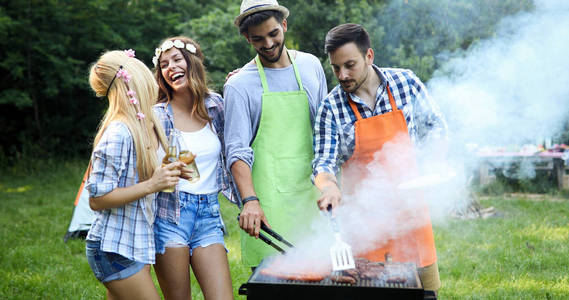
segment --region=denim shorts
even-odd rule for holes
[[[224,226],[220,215],[218,198],[216,193],[205,195],[196,195],[183,192],[179,192],[180,198],[180,219],[178,224],[162,218],[156,218],[154,225],[156,252],[160,254],[165,253],[165,248],[176,247],[188,247],[191,255],[196,247],[206,247],[213,244],[221,244],[225,247],[223,234]]]
[[[139,272],[146,264],[128,259],[116,253],[110,252],[105,252],[100,249],[100,241],[92,241],[86,240],[86,254],[88,262],[97,279],[102,282],[107,282],[127,278]]]

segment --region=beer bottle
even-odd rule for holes
[[[166,154],[163,159],[162,162],[162,166],[164,166],[170,163],[178,161],[177,142],[177,138],[176,133],[172,132],[169,139],[168,149],[166,150]],[[170,187],[172,188],[167,188],[161,191],[170,193],[174,191],[176,187]]]

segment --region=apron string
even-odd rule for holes
[[[396,103],[390,89],[389,83],[386,83],[386,89],[388,94],[390,105],[391,103],[392,111],[395,111],[400,110],[397,107]]]
[[[268,84],[264,70],[264,69],[260,61],[260,59],[258,55],[256,55],[255,60],[258,69],[262,84],[264,93],[269,93]],[[287,48],[287,54],[293,66],[294,74],[295,72],[295,77],[299,86],[299,91],[304,91],[300,75],[296,63],[294,59],[290,54],[290,53]]]
[[[255,58],[255,60],[260,77],[264,93],[268,93],[269,92],[268,88],[268,84],[266,79],[266,75],[265,74],[264,69],[261,63],[258,54]]]

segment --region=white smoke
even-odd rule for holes
[[[521,151],[523,145],[532,144],[535,152],[535,144],[556,136],[569,118],[569,32],[569,2],[561,0],[537,0],[535,11],[522,13],[505,18],[499,23],[494,37],[474,44],[466,51],[454,53],[453,57],[438,70],[427,84],[431,96],[437,101],[447,120],[452,146],[449,155],[450,165],[458,169],[458,178],[444,188],[438,188],[429,201],[434,217],[443,216],[451,209],[459,209],[466,204],[467,184],[478,169],[479,160],[476,156],[477,150],[502,148],[506,151]],[[504,175],[520,178],[534,178],[536,174],[533,164],[523,161],[514,174],[506,172],[511,161],[504,161]]]
[[[519,145],[536,142],[552,136],[559,132],[568,116],[569,98],[569,1],[537,1],[535,11],[505,18],[498,27],[495,38],[477,43],[463,53],[459,53],[439,70],[428,83],[429,91],[443,109],[452,132],[453,140],[463,144],[474,143],[480,146],[500,146]]]
[[[569,117],[569,0],[538,0],[535,11],[508,17],[502,20],[494,37],[474,44],[467,51],[454,53],[453,58],[437,71],[427,85],[432,98],[438,103],[446,118],[450,132],[451,145],[447,161],[420,160],[420,169],[422,173],[452,167],[458,176],[445,184],[423,189],[434,223],[447,217],[450,210],[459,209],[467,204],[466,197],[469,179],[477,168],[477,161],[473,153],[474,147],[520,145],[553,136],[560,130]],[[421,218],[406,218],[403,222],[395,216],[399,210],[413,207],[418,204],[413,196],[406,197],[397,205],[377,205],[382,200],[392,196],[392,187],[380,169],[372,164],[368,166],[374,176],[362,181],[357,192],[345,194],[345,204],[336,210],[341,226],[343,238],[357,251],[369,250],[401,232],[425,225]],[[317,236],[312,236],[299,244],[296,250],[288,256],[292,266],[302,261],[303,266],[320,270],[329,268],[328,251],[333,242],[333,235],[327,218],[323,217],[314,222],[313,227],[321,233]],[[418,149],[420,157],[436,157],[437,148],[427,144],[423,149]],[[536,176],[532,166],[525,164],[521,168],[526,177]]]

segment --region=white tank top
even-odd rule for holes
[[[220,188],[217,183],[216,173],[217,171],[217,164],[221,150],[221,144],[217,136],[208,122],[202,129],[194,132],[185,132],[181,131],[182,138],[190,151],[197,155],[196,161],[200,176],[199,182],[191,183],[187,180],[181,179],[179,183],[179,190],[185,192],[195,194],[208,194],[218,192]]]
[[[196,194],[208,194],[218,192],[220,188],[217,183],[216,175],[217,169],[217,164],[221,150],[221,144],[216,134],[208,122],[202,129],[192,132],[179,131],[183,140],[191,152],[197,155],[196,162],[200,174],[200,178],[197,182],[191,183],[184,179],[180,179],[178,186],[179,190],[187,193]],[[158,152],[158,158],[163,158],[165,153],[161,146]]]

